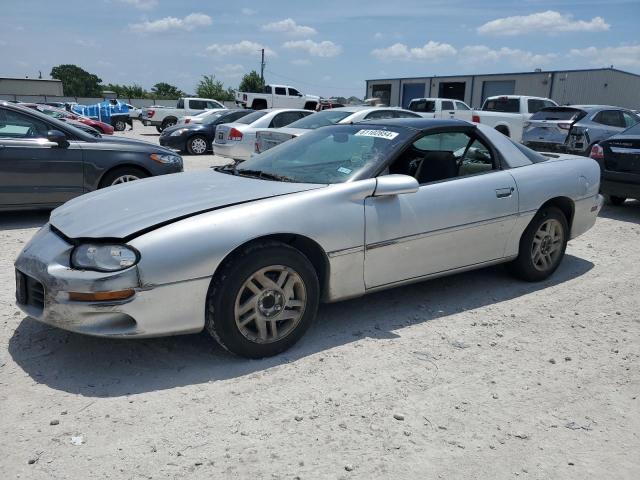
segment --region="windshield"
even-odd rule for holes
[[[316,129],[325,126],[333,125],[338,123],[345,118],[353,114],[354,112],[335,110],[327,110],[307,116],[288,125],[287,128],[312,129]]]
[[[531,118],[531,120],[572,120],[579,115],[582,117],[586,114],[584,111],[572,108],[565,108],[552,107],[548,108],[545,108],[535,113]]]
[[[267,114],[267,112],[263,110],[264,111],[257,111],[247,115],[238,120],[237,119],[235,123],[246,124],[250,124],[256,121],[261,118]]]
[[[412,135],[411,131],[400,127],[394,127],[363,125],[337,125],[321,128],[292,140],[283,143],[242,163],[237,169],[237,173],[266,178],[303,183],[330,184],[347,182],[363,172],[370,172],[391,156],[406,143],[407,138]]]
[[[204,121],[205,124],[210,124],[215,122],[216,120],[225,115],[228,115],[228,111],[221,111],[219,112],[211,113],[207,115]]]

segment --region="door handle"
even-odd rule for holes
[[[498,198],[506,198],[511,196],[514,190],[513,186],[508,188],[500,188],[495,190],[497,199]]]

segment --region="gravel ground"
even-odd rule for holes
[[[500,266],[396,289],[321,308],[318,320],[295,348],[275,358],[252,362],[227,355],[204,334],[149,340],[107,340],[78,335],[42,325],[23,316],[13,304],[13,262],[26,241],[47,218],[47,213],[0,214],[0,412],[0,471],[5,479],[114,478],[373,479],[427,478],[636,479],[640,470],[640,367],[640,248],[640,202],[628,202],[624,208],[605,208],[593,230],[570,243],[564,263],[550,280],[536,285],[513,281]],[[187,169],[207,167],[222,160],[211,157],[185,157]],[[156,141],[149,129],[136,124],[133,135]]]

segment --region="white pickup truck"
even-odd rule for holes
[[[548,98],[514,95],[500,96],[488,97],[480,110],[473,110],[472,122],[481,123],[493,127],[498,131],[518,142],[521,142],[524,123],[535,113],[541,109],[546,107],[557,106],[557,103]]]
[[[411,100],[408,109],[417,113],[423,117],[428,118],[456,118],[468,121],[472,121],[472,109],[465,103],[459,100],[443,98],[419,98]]]
[[[177,124],[179,118],[183,116],[196,114],[209,109],[226,109],[224,105],[216,100],[203,98],[180,98],[177,103],[176,107],[159,108],[149,107],[143,109],[141,121],[146,126],[151,125],[156,126],[157,131],[160,133],[165,129]]]
[[[256,110],[271,108],[296,108],[310,110],[315,110],[319,104],[320,100],[320,96],[306,95],[301,93],[295,88],[285,85],[265,85],[263,93],[236,92],[236,104],[242,108],[250,108]]]

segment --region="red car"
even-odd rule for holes
[[[102,134],[112,135],[115,129],[109,124],[80,115],[73,112],[66,111],[66,110],[45,105],[30,103],[23,103],[19,105],[34,109],[58,119],[62,118],[65,119],[77,121],[92,127]]]

